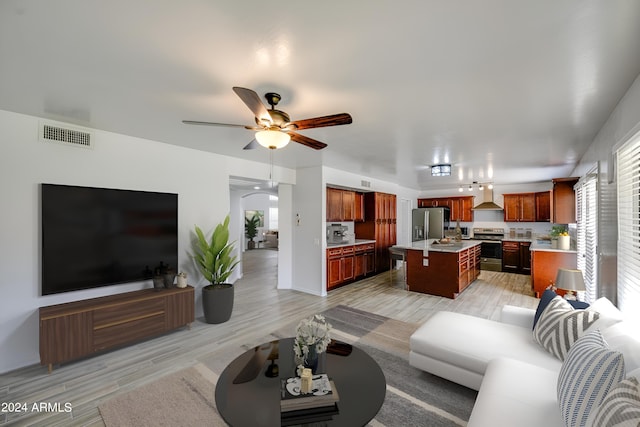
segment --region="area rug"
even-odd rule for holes
[[[175,426],[222,426],[226,425],[215,409],[214,391],[217,377],[211,370],[200,364],[193,367],[171,374],[99,405],[99,410],[106,427]]]
[[[408,362],[409,338],[419,325],[407,323],[341,305],[322,313],[333,326],[332,336],[336,339],[354,344],[374,358],[383,370],[387,383],[387,392],[383,406],[370,425],[374,427],[383,426],[426,426],[435,427],[466,426],[477,395],[475,391],[424,372],[410,366]],[[255,342],[248,343],[240,349],[229,349],[204,358],[196,366],[168,376],[103,403],[99,408],[107,427],[167,425],[212,426],[225,425],[215,408],[214,386],[218,376],[229,362],[237,355],[263,342],[293,336],[297,320],[290,324]]]
[[[387,393],[382,408],[370,424],[374,426],[428,426],[432,427],[457,426],[466,426],[477,395],[475,391],[412,367],[408,364],[409,348],[409,337],[420,325],[407,323],[344,306],[338,306],[323,313],[333,327],[337,339],[341,339],[350,342],[368,353],[382,367],[387,383]]]

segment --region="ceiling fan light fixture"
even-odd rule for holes
[[[255,138],[259,144],[267,148],[272,149],[277,149],[285,147],[289,143],[291,138],[289,135],[278,130],[264,130],[256,133]]]

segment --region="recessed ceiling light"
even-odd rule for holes
[[[451,164],[439,164],[435,165],[431,165],[431,175],[434,176],[450,176],[451,174]]]

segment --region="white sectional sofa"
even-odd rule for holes
[[[536,310],[504,305],[499,322],[451,312],[437,312],[410,337],[410,364],[420,369],[479,391],[469,422],[467,427],[543,427],[564,426],[565,422],[558,403],[557,385],[563,362],[543,348],[534,338],[532,331]],[[607,300],[601,299],[587,309],[601,313],[599,318],[587,331],[599,329],[612,350],[616,347],[624,355],[627,373],[637,374],[640,367],[640,333],[634,331],[637,327],[624,322],[622,314]]]

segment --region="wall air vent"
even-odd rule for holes
[[[370,181],[362,180],[361,181],[361,186],[364,187],[369,188],[371,187],[371,183]]]
[[[85,130],[81,130],[62,125],[56,125],[49,123],[40,123],[39,130],[39,135],[40,141],[47,143],[52,142],[59,143],[72,146],[93,149],[92,141],[93,137],[92,133]]]

